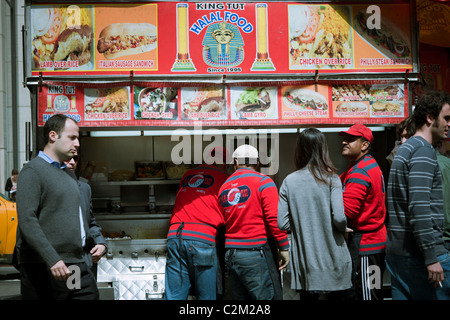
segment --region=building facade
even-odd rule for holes
[[[13,168],[21,169],[26,161],[26,131],[27,123],[31,123],[31,108],[30,91],[24,86],[23,61],[22,29],[24,23],[24,0],[2,0],[0,4],[0,97],[0,179],[1,193],[5,194],[4,186]]]

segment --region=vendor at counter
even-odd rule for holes
[[[186,172],[181,180],[180,187],[177,194],[168,234],[165,280],[166,292],[166,300],[187,300],[191,287],[194,288],[194,294],[198,300],[216,300],[218,272],[218,258],[216,248],[216,242],[217,228],[223,225],[223,219],[218,202],[218,192],[223,183],[228,177],[226,170],[228,161],[227,150],[221,147],[214,147],[209,154],[209,159],[203,164]]]
[[[259,161],[259,154],[257,149],[249,145],[240,145],[233,154],[234,167],[235,171],[220,188],[219,195],[219,201],[226,225],[225,242],[225,262],[234,299],[241,300],[282,300],[282,291],[279,270],[284,269],[289,261],[289,243],[286,231],[281,231],[278,227],[277,219],[278,211],[278,190],[273,180],[269,177],[256,171]],[[278,260],[281,265],[277,267],[270,243],[272,239],[278,249]],[[257,282],[252,279],[259,279]]]

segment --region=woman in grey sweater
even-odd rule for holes
[[[281,230],[286,230],[291,232],[290,272],[292,277],[291,284],[292,289],[299,290],[301,299],[319,298],[319,293],[340,292],[351,287],[351,260],[344,236],[347,231],[343,200],[342,185],[329,156],[328,148],[325,136],[318,129],[310,128],[301,132],[298,138],[295,154],[295,163],[297,170],[286,177],[280,189],[280,193],[278,209],[278,225]],[[329,298],[336,296],[330,294]]]

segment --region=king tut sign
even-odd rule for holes
[[[247,3],[243,2],[164,2],[101,4],[31,4],[31,18],[27,27],[29,31],[28,48],[32,74],[83,75],[106,75],[129,74],[131,70],[138,74],[254,74],[269,73],[273,74],[306,73],[316,70],[347,72],[373,72],[412,69],[412,37],[409,2],[395,1],[395,3],[337,4],[317,4],[294,2]]]

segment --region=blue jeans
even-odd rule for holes
[[[229,282],[234,298],[238,300],[272,300],[274,297],[274,289],[266,259],[262,250],[227,249],[225,256],[225,263],[229,276]]]
[[[192,240],[186,240],[172,239],[167,241],[167,251],[165,277],[165,286],[166,290],[165,297],[166,300],[187,300],[189,294],[192,286],[194,289],[194,293],[198,300],[216,300],[217,264],[217,255],[215,246],[210,245],[200,241]]]
[[[431,284],[428,279],[428,272],[424,263],[423,259],[414,257],[391,255],[386,255],[386,265],[391,275],[392,300],[450,300],[450,252],[437,257],[444,271],[444,280],[441,287],[434,288],[434,284]]]

